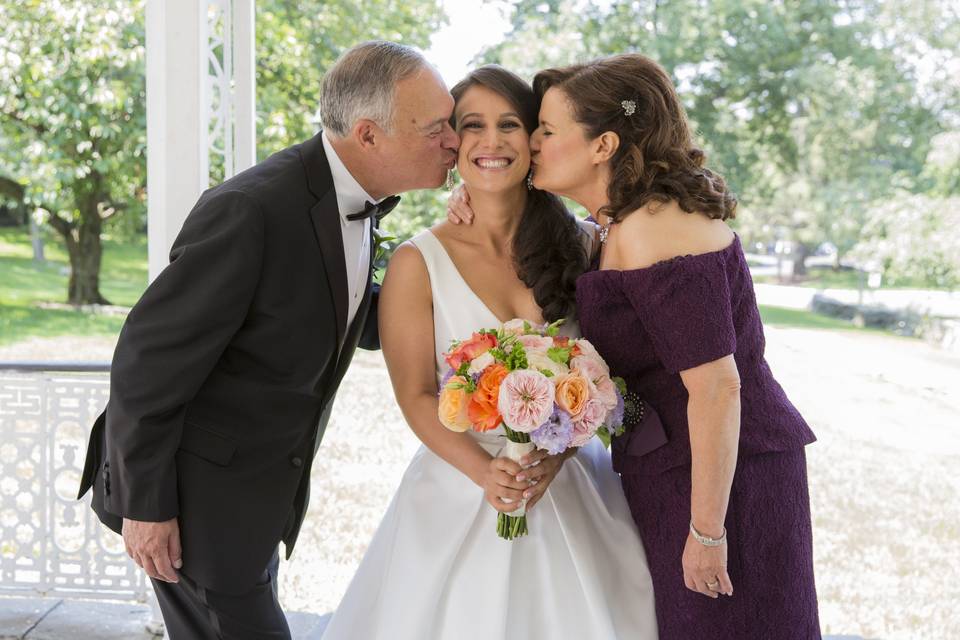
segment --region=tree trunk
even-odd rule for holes
[[[807,246],[801,242],[796,242],[795,247],[794,262],[793,277],[803,277],[807,275],[806,259],[811,253]]]
[[[107,199],[99,190],[100,179],[95,173],[89,178],[89,183],[80,188],[75,187],[79,212],[79,220],[71,223],[51,212],[50,223],[61,235],[64,239],[70,261],[71,269],[68,287],[68,302],[75,305],[92,304],[111,304],[101,294],[99,288],[102,253],[101,234],[103,220],[100,215],[99,203]]]
[[[88,304],[111,304],[101,294],[99,288],[99,278],[102,254],[99,218],[96,225],[89,225],[82,221],[79,226],[76,240],[67,243],[71,266],[71,272],[68,287],[68,302],[75,305]]]

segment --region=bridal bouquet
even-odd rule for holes
[[[569,448],[583,446],[596,434],[608,447],[612,437],[623,432],[625,383],[619,378],[611,378],[608,366],[588,341],[559,336],[559,321],[542,327],[517,318],[496,329],[481,329],[465,340],[454,342],[444,356],[449,368],[440,383],[439,421],[450,430],[486,432],[503,426],[507,440],[504,455],[515,461],[538,448],[555,455]],[[527,534],[525,504],[521,503],[516,511],[498,515],[498,536],[508,540]]]

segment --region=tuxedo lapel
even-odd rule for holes
[[[337,389],[351,361],[364,328],[370,308],[373,289],[373,272],[375,240],[375,235],[371,229],[369,266],[366,287],[356,315],[348,330],[348,334],[343,342],[340,350],[334,375],[332,389]]]
[[[341,227],[335,190],[331,188],[326,195],[311,208],[310,213],[315,235],[322,254],[328,285],[332,294],[335,309],[338,347],[343,345],[346,329],[348,305],[347,276]]]
[[[345,339],[348,309],[348,287],[341,225],[336,193],[321,139],[322,131],[313,138],[304,143],[300,147],[301,158],[305,168],[310,190],[319,200],[310,210],[310,217],[316,239],[322,255],[328,285],[332,295],[336,320],[338,352],[342,347]]]

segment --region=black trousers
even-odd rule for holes
[[[276,551],[262,577],[250,591],[240,595],[226,595],[203,588],[182,572],[178,573],[180,580],[175,584],[157,580],[152,580],[170,640],[290,640],[291,636],[285,616],[278,602],[277,579],[279,564],[279,556]]]

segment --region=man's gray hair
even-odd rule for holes
[[[429,64],[418,51],[408,46],[388,41],[369,41],[355,46],[343,53],[323,78],[320,102],[320,118],[324,129],[334,136],[342,138],[347,135],[358,120],[366,118],[372,120],[390,134],[392,125],[396,84]]]

